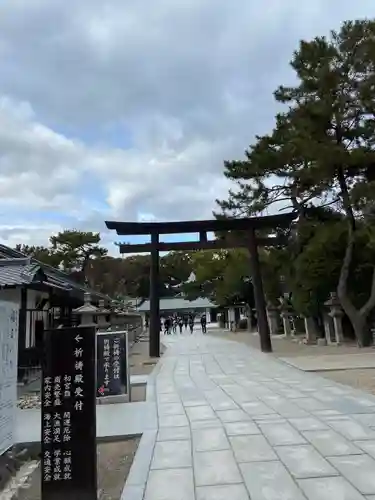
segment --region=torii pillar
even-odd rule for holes
[[[249,234],[249,248],[252,280],[253,284],[255,304],[257,313],[257,323],[260,340],[261,352],[272,352],[272,347],[269,326],[267,316],[266,304],[261,273],[260,260],[259,261],[258,246],[254,229],[250,227]]]
[[[155,232],[151,232],[151,252],[150,275],[150,317],[149,340],[149,353],[150,357],[160,357],[160,331],[161,327],[160,322],[160,305],[159,292],[160,288],[159,283],[159,251],[158,247],[159,243],[159,234]]]

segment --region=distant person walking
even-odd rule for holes
[[[171,324],[170,319],[168,316],[166,319],[165,317],[164,324],[165,334],[168,334],[169,336],[170,332]]]
[[[180,329],[180,334],[182,334],[183,327],[184,321],[183,323],[183,318],[181,317],[179,317],[178,321],[179,331]]]
[[[177,318],[175,315],[172,319],[173,331],[174,335],[176,333],[177,329]]]
[[[189,323],[190,333],[193,334],[194,328],[194,317],[191,315],[189,315],[188,322]]]
[[[206,316],[204,313],[201,317],[201,326],[202,332],[204,335],[207,331],[207,321]]]
[[[185,328],[186,331],[188,327],[188,317],[185,315],[183,320]]]

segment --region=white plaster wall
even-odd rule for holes
[[[18,306],[20,306],[21,296],[20,289],[18,288],[10,289],[0,289],[0,300],[3,300],[12,302],[18,304]]]
[[[32,316],[32,312],[27,312],[26,317],[26,332],[25,347],[27,348],[33,346],[35,343],[35,324],[32,318],[37,316]],[[21,303],[21,288],[12,288],[10,289],[0,289],[0,300],[9,301],[15,303],[20,307]],[[41,292],[33,290],[27,290],[27,295],[26,308],[29,310],[33,310],[36,308],[37,300],[40,298],[48,298],[50,295],[46,292]],[[48,308],[49,304],[47,303],[45,307]]]

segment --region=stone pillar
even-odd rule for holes
[[[217,316],[217,320],[219,324],[219,327],[223,329],[224,327],[225,329],[225,319],[223,313],[218,313]]]
[[[324,329],[325,337],[327,345],[330,345],[334,343],[334,331],[331,318],[328,314],[324,313],[323,317]]]
[[[247,304],[246,303],[246,308],[247,326],[247,330],[248,332],[252,332],[252,311],[249,305]]]
[[[344,339],[343,333],[342,318],[344,314],[339,300],[336,293],[332,292],[329,300],[325,302],[325,306],[329,308],[328,316],[330,316],[333,320],[333,325],[335,340],[332,342],[338,345],[342,343]],[[330,344],[332,341],[330,338]]]
[[[287,337],[291,337],[292,333],[291,323],[290,322],[289,313],[284,311],[282,311],[281,314],[283,324],[284,334]]]
[[[145,330],[146,330],[146,314],[145,312],[141,312],[140,314],[139,312],[141,319],[142,329]]]
[[[99,309],[91,303],[91,296],[89,292],[84,292],[84,303],[81,307],[77,308],[72,311],[79,319],[79,326],[92,326],[94,323],[96,326],[95,318]]]
[[[206,308],[206,313],[205,313],[206,315],[207,323],[210,323],[211,321],[211,312],[210,308]]]
[[[278,307],[273,305],[272,303],[268,303],[267,308],[267,313],[270,332],[271,335],[277,335],[279,330],[279,312]]]
[[[235,320],[235,311],[233,307],[229,307],[228,310],[228,322],[229,328],[231,325],[233,321],[234,324]]]
[[[292,336],[292,328],[290,320],[291,308],[291,307],[288,300],[288,295],[287,293],[280,299],[281,305],[280,303],[281,316],[283,324],[284,334],[287,338]]]
[[[127,311],[121,310],[119,310],[118,313],[118,322],[121,330],[129,330],[129,317],[131,317],[131,313],[130,315]]]
[[[305,330],[306,334],[305,341],[308,344],[315,344],[317,340],[317,334],[314,321],[312,317],[305,317],[304,320]]]

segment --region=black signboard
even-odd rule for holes
[[[44,351],[42,385],[42,500],[97,500],[96,411],[96,374],[95,370],[96,348],[96,327],[73,327],[50,330],[44,333]]]
[[[127,347],[127,332],[104,332],[97,334],[97,397],[121,395],[119,394],[128,393],[128,362],[127,355],[128,351]]]

